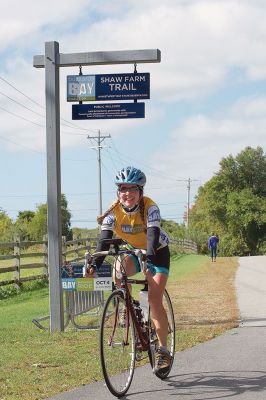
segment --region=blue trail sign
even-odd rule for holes
[[[91,75],[73,75],[67,76],[67,102],[88,101],[98,101],[127,100],[137,99],[142,100],[150,98],[150,73],[129,73],[127,74],[113,74]]]
[[[72,120],[89,119],[114,119],[137,118],[145,118],[145,103],[141,102],[136,103],[115,103],[93,104],[86,104],[72,105]]]

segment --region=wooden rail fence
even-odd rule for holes
[[[0,280],[0,286],[14,284],[20,287],[24,282],[34,280],[46,278],[48,277],[48,244],[47,239],[40,241],[20,241],[20,238],[16,238],[14,242],[0,243],[0,278],[3,273],[13,272],[13,277],[12,278]],[[77,262],[83,260],[85,251],[92,251],[96,248],[97,238],[82,238],[66,241],[63,237],[62,242],[62,262]],[[172,246],[180,252],[197,253],[197,245],[190,240],[170,239],[170,246]],[[22,276],[22,271],[25,270],[40,269],[41,267],[43,273],[32,275]],[[24,263],[23,260],[34,257],[40,259],[40,261],[31,263]],[[12,265],[10,266],[3,265],[3,262],[8,260],[13,260]]]
[[[21,241],[18,237],[14,242],[0,243],[0,258],[0,262],[4,260],[12,260],[12,266],[6,266],[1,263],[0,266],[0,275],[9,272],[13,272],[13,279],[8,279],[0,280],[0,286],[14,284],[19,287],[24,283],[22,282],[46,278],[48,277],[48,243],[47,239],[40,241]],[[63,237],[62,242],[62,262],[77,262],[84,259],[84,255],[85,251],[91,251],[96,246],[97,238],[85,238],[66,241]],[[40,269],[41,268],[43,273],[26,276],[22,276],[21,272],[24,270]],[[40,258],[40,261],[32,263],[25,263],[22,261],[28,258]],[[1,253],[10,253],[5,255]]]
[[[172,239],[171,237],[170,242],[170,247],[172,246],[177,250],[181,252],[193,253],[196,254],[198,253],[197,244],[191,240],[187,239]]]

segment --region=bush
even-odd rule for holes
[[[266,255],[266,240],[265,240],[261,243],[260,243],[258,251],[258,255]]]
[[[226,234],[220,237],[219,248],[219,255],[222,256],[236,256],[247,255],[249,252],[248,248],[243,239],[240,235],[238,236],[234,236],[230,234]]]
[[[1,300],[13,297],[18,295],[21,293],[31,291],[38,290],[45,287],[48,287],[48,279],[45,278],[41,279],[24,283],[20,288],[17,288],[14,284],[1,287],[0,285],[0,300]]]

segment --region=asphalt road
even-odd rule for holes
[[[184,351],[176,353],[175,362],[170,375],[166,381],[161,381],[153,375],[150,366],[137,368],[134,377],[133,382],[125,399],[135,400],[144,399],[163,400],[167,399],[186,400],[232,399],[239,400],[266,400],[266,255],[256,257],[246,257],[240,258],[240,263],[235,282],[241,318],[240,326],[214,339]],[[46,400],[105,400],[114,399],[102,382],[84,386],[66,393],[55,396]]]

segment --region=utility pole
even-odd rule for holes
[[[190,196],[191,184],[191,180],[189,177],[187,187],[187,208],[186,223],[188,229],[189,223],[189,217],[190,201]]]
[[[198,180],[193,180],[189,178],[187,181],[188,185],[187,183],[187,206],[186,221],[186,225],[188,229],[189,226],[189,218],[190,202],[190,197],[191,183],[192,181],[196,181]]]
[[[101,149],[104,147],[100,144],[107,138],[111,138],[110,134],[105,136],[101,136],[100,130],[98,130],[98,135],[96,136],[92,136],[88,135],[87,138],[89,139],[93,139],[97,142],[97,146],[95,147],[90,147],[93,148],[97,148],[98,152],[98,178],[99,196],[99,215],[102,215],[102,192],[101,173]]]

